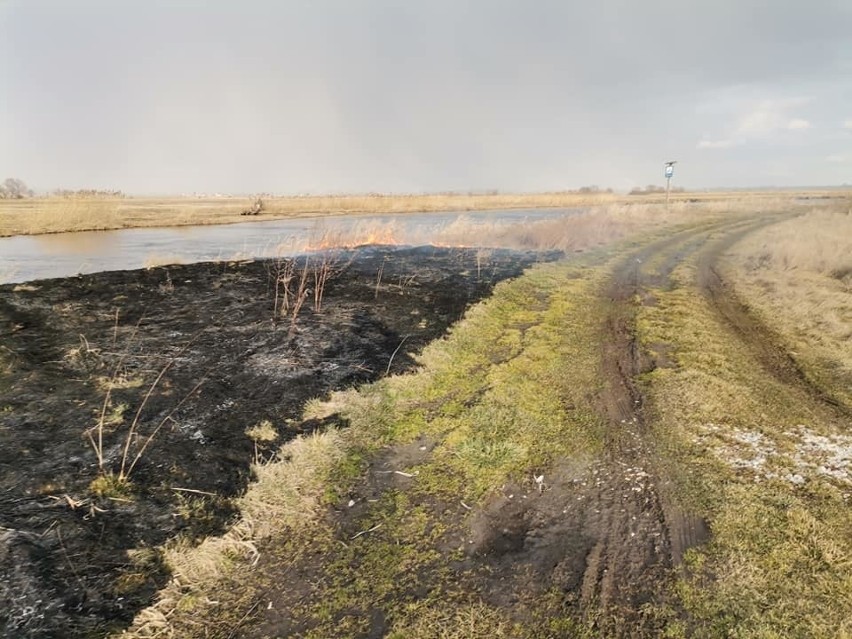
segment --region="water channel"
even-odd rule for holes
[[[522,209],[393,215],[353,215],[261,221],[221,225],[144,228],[75,232],[0,238],[0,283],[14,283],[46,278],[65,277],[102,271],[135,269],[162,263],[190,263],[214,260],[295,255],[310,249],[342,243],[346,244],[389,243],[412,245],[461,243],[475,245],[482,241],[486,229],[509,228],[529,222],[558,218],[577,213],[579,209]]]

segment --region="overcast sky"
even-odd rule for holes
[[[510,0],[308,0],[209,2],[0,0],[0,177],[17,176],[36,188],[114,188],[133,193],[234,192],[320,193],[325,192],[564,189],[593,184],[621,189],[663,181],[663,161],[678,159],[675,182],[689,188],[852,184],[852,0]]]

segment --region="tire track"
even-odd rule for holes
[[[634,248],[612,267],[611,274],[599,292],[604,301],[600,365],[604,387],[596,396],[598,411],[605,423],[603,454],[583,470],[564,463],[548,471],[550,490],[520,502],[510,497],[523,489],[515,485],[493,499],[474,520],[472,553],[492,569],[481,585],[493,605],[512,608],[519,593],[552,586],[564,592],[564,606],[583,621],[583,625],[601,637],[659,637],[665,630],[665,621],[646,613],[672,602],[671,588],[687,549],[708,541],[710,528],[702,518],[684,509],[678,502],[644,413],[644,400],[637,378],[652,367],[650,357],[642,351],[636,332],[636,316],[640,303],[647,303],[650,290],[674,286],[671,275],[680,264],[696,259],[728,237],[738,237],[780,218],[768,217],[707,222]]]
[[[595,490],[588,495],[590,520],[586,530],[597,530],[597,538],[586,558],[579,599],[582,616],[604,636],[635,637],[657,636],[662,629],[641,614],[643,604],[664,602],[668,585],[686,550],[707,540],[709,536],[708,526],[701,518],[682,509],[672,496],[665,470],[657,458],[643,411],[644,400],[637,384],[637,377],[648,368],[648,358],[641,351],[636,334],[635,319],[638,301],[649,287],[671,287],[670,276],[676,267],[696,254],[702,254],[711,238],[718,234],[738,237],[772,221],[762,219],[715,222],[687,230],[639,248],[617,264],[602,294],[608,301],[609,310],[604,320],[601,366],[606,385],[599,397],[600,409],[607,422],[606,447]]]
[[[723,254],[748,234],[771,224],[788,219],[793,216],[788,215],[767,220],[727,235],[708,246],[699,254],[697,262],[697,285],[708,300],[723,323],[728,326],[754,359],[771,375],[786,386],[798,389],[814,402],[826,408],[838,418],[848,420],[852,415],[852,408],[841,402],[811,380],[793,357],[781,344],[777,335],[750,312],[747,306],[720,274],[718,264]]]

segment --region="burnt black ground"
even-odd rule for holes
[[[246,490],[255,456],[269,457],[282,442],[316,425],[297,420],[306,400],[414,366],[411,354],[442,334],[474,302],[488,295],[496,281],[519,275],[532,262],[558,258],[557,254],[455,249],[374,247],[339,254],[318,313],[310,293],[293,329],[289,321],[273,321],[275,263],[268,261],[196,264],[114,272],[0,287],[0,626],[4,637],[98,636],[125,626],[169,578],[156,547],[179,535],[192,539],[220,532],[235,515],[230,499]],[[118,472],[129,425],[141,405],[138,434],[131,442],[130,460],[155,427],[166,420],[132,473],[130,493],[112,499],[94,494],[90,484],[99,474],[97,458],[84,432],[96,424],[110,378],[122,383],[113,392],[110,410],[125,404],[123,415],[104,435],[105,470]],[[257,447],[244,430],[269,419],[279,432],[278,442]],[[172,362],[145,405],[142,400],[159,373]]]

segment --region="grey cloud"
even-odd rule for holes
[[[845,180],[842,167],[824,160],[838,150],[815,134],[849,118],[845,105],[852,103],[852,8],[845,0],[809,2],[726,1],[693,3],[612,1],[578,3],[468,0],[413,3],[384,0],[267,3],[63,2],[21,1],[0,5],[0,144],[0,174],[16,175],[42,186],[104,186],[136,191],[230,190],[325,191],[570,188],[594,182],[621,188],[660,180],[661,160],[680,157],[678,179],[691,186],[762,184],[775,177],[789,184]],[[760,135],[742,129],[749,116]]]

